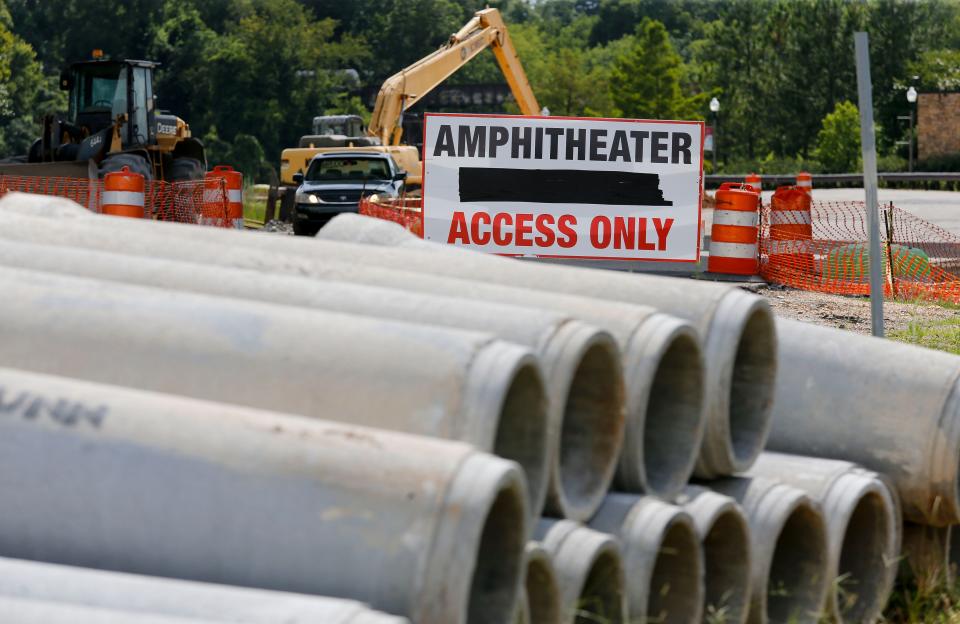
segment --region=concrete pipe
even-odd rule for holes
[[[0,558],[0,596],[37,601],[73,604],[88,607],[112,609],[140,614],[151,614],[250,624],[379,624],[409,624],[406,618],[379,613],[356,601],[156,577],[6,558]]]
[[[41,372],[364,425],[464,441],[518,462],[539,491],[531,497],[531,506],[540,502],[547,477],[548,445],[547,403],[539,367],[529,350],[474,333],[158,289],[0,267],[0,364]]]
[[[905,517],[913,522],[938,526],[960,523],[960,380],[960,357],[919,347],[779,318],[776,324],[781,346],[773,429],[768,449],[788,453],[847,460],[889,477],[899,495]]]
[[[528,624],[561,624],[561,603],[560,590],[551,557],[539,542],[528,542],[525,551],[525,572],[521,612],[517,622]]]
[[[129,612],[70,604],[25,599],[6,596],[0,596],[0,621],[10,624],[210,624],[216,620],[174,617],[162,615]]]
[[[320,279],[396,288],[416,292],[511,304],[520,303],[583,319],[611,331],[621,346],[626,382],[627,433],[619,469],[618,488],[629,491],[641,491],[667,498],[676,495],[685,484],[693,468],[703,431],[703,376],[698,339],[690,324],[653,312],[650,308],[564,295],[433,276],[348,263],[199,242],[182,243],[160,223],[157,232],[126,231],[120,237],[106,226],[121,220],[101,218],[94,227],[76,219],[67,224],[50,219],[31,218],[0,210],[0,237],[9,240],[23,240],[93,249],[108,249],[127,254],[181,259],[220,267],[227,266]],[[584,437],[599,460],[577,459],[590,469],[572,471],[565,478],[578,480],[582,505],[567,515],[576,519],[587,519],[601,502],[603,493],[612,478],[613,466],[602,462],[617,454],[623,437],[620,429],[613,427],[606,430],[565,428],[561,435],[560,457],[578,447]],[[567,495],[577,490],[566,487]],[[568,501],[570,509],[578,501]]]
[[[763,452],[747,475],[776,480],[804,491],[821,505],[826,521],[828,533],[828,577],[830,584],[826,606],[827,613],[834,622],[873,622],[880,618],[894,583],[900,549],[900,515],[895,496],[878,475],[849,462]]]
[[[628,621],[624,570],[618,543],[612,536],[592,530],[569,520],[541,519],[533,533],[550,555],[555,570],[561,598],[561,621],[565,624],[585,624],[596,622],[607,624],[624,624]]]
[[[703,569],[700,542],[690,516],[680,508],[649,497],[613,493],[607,496],[603,505],[590,523],[590,528],[617,536],[620,541],[626,582],[628,612],[633,621],[656,622],[667,624],[695,624],[701,622],[703,597]]]
[[[752,624],[815,624],[819,620],[829,586],[827,527],[819,504],[801,490],[771,480],[758,478],[732,477],[708,483],[711,489],[737,500],[745,512],[750,526],[751,542],[751,598],[747,621]]]
[[[514,612],[528,530],[523,474],[515,463],[482,453],[464,443],[351,426],[2,368],[0,372],[4,416],[0,421],[0,493],[5,509],[0,516],[0,550],[11,557],[142,574],[348,598],[417,622],[506,622]]]
[[[576,321],[568,315],[524,307],[402,291],[394,289],[284,275],[268,275],[263,272],[195,264],[157,258],[124,256],[108,252],[9,241],[0,246],[0,265],[111,280],[126,283],[232,297],[394,320],[412,320],[425,324],[489,332],[501,339],[530,347],[540,356],[549,397],[550,463],[551,511],[565,517],[588,518],[608,488],[617,453],[611,444],[597,444],[594,437],[576,432],[621,431],[623,427],[623,379],[619,349],[610,334]],[[536,474],[531,474],[532,507],[538,514],[547,493]],[[563,454],[559,452],[561,435],[564,439]]]
[[[466,272],[474,279],[632,303],[651,305],[664,312],[689,320],[698,328],[704,340],[708,408],[707,429],[697,468],[698,477],[710,478],[746,470],[763,448],[769,428],[769,413],[773,398],[776,357],[776,341],[772,312],[764,299],[735,288],[709,283],[647,275],[517,262],[485,254],[467,252],[453,247],[425,242],[394,224],[356,215],[340,215],[326,226],[317,237],[338,245],[340,258],[365,258],[365,262],[376,265],[405,258],[404,266],[418,270],[450,275]],[[444,263],[429,259],[426,251],[445,251],[449,257]],[[407,253],[368,250],[372,245],[402,247]],[[309,239],[297,246],[309,252]]]
[[[692,518],[701,544],[704,566],[704,593],[703,616],[706,622],[724,622],[728,624],[742,624],[746,621],[750,595],[750,533],[747,520],[742,509],[734,499],[698,486],[688,486],[676,501]]]
[[[951,526],[943,527],[935,527],[905,522],[903,526],[902,556],[899,576],[905,581],[913,580],[921,591],[930,592],[945,587],[953,587],[956,582],[957,565],[960,561],[958,550],[954,543]]]
[[[703,337],[706,363],[707,424],[697,469],[698,477],[709,478],[746,470],[763,448],[769,428],[769,413],[773,395],[776,358],[776,340],[772,313],[765,299],[728,286],[672,278],[519,262],[422,241],[398,227],[380,220],[352,215],[340,215],[322,230],[320,238],[339,240],[292,239],[288,237],[268,237],[247,233],[240,238],[214,228],[191,228],[182,224],[162,224],[179,238],[236,245],[273,253],[298,254],[304,257],[407,270],[496,283],[528,289],[542,290],[650,306],[692,322]],[[127,231],[146,232],[151,223],[117,224]],[[446,251],[443,261],[432,254]],[[44,211],[42,207],[28,209],[34,214]],[[105,218],[92,216],[86,220]]]

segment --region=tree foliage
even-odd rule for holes
[[[828,171],[843,172],[853,172],[861,170],[860,128],[859,113],[857,107],[849,101],[845,101],[838,104],[833,111],[824,117],[820,130],[817,136],[817,158]]]
[[[952,0],[602,0],[63,0],[0,0],[0,157],[24,151],[38,132],[37,117],[66,106],[55,80],[60,68],[99,47],[112,57],[149,58],[162,63],[157,75],[160,106],[186,119],[197,136],[210,138],[213,160],[228,158],[261,178],[277,167],[280,151],[309,131],[313,115],[365,111],[352,76],[359,75],[361,86],[374,90],[384,79],[437,48],[486,4],[501,8],[539,103],[554,114],[615,116],[705,118],[710,97],[720,98],[720,153],[732,166],[744,163],[807,162],[812,156],[832,153],[827,136],[848,108],[840,104],[856,99],[852,33],[866,28],[870,38],[879,149],[893,155],[904,130],[896,118],[910,111],[903,93],[911,83],[921,90],[956,89],[960,83],[960,6]],[[487,51],[447,80],[462,84],[505,83],[491,53]],[[850,162],[840,157],[829,166]]]

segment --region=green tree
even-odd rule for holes
[[[856,172],[861,170],[861,159],[860,126],[858,108],[848,100],[838,104],[833,111],[824,117],[820,130],[817,136],[817,157],[828,172],[838,173]]]
[[[0,1],[0,158],[25,154],[33,141],[39,136],[38,118],[64,107],[65,99],[57,87],[57,80],[43,75],[43,69],[29,43],[14,34],[12,19],[4,4]]]
[[[635,41],[629,50],[615,59],[611,75],[611,96],[614,104],[622,116],[657,119],[682,119],[697,116],[703,99],[703,94],[688,98],[681,92],[681,80],[684,74],[683,62],[670,43],[667,31],[662,23],[645,17],[636,28]]]

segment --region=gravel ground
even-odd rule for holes
[[[766,297],[777,314],[782,317],[830,326],[864,334],[870,334],[871,328],[869,298],[851,297],[811,292],[764,284],[758,285],[749,284],[740,287]],[[912,321],[929,322],[960,317],[960,310],[947,308],[932,304],[919,304],[884,301],[885,330],[889,332],[906,329]]]

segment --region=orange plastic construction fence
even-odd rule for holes
[[[362,198],[359,207],[360,214],[394,222],[399,224],[418,236],[423,238],[423,216],[422,209],[423,203],[422,198],[417,197],[401,198],[381,198],[376,195]]]
[[[807,290],[846,295],[869,295],[869,249],[864,202],[809,202],[809,213],[801,196],[805,194],[802,189],[786,197],[789,201],[778,206],[779,210],[768,204],[763,209],[761,235],[761,274],[767,281]],[[960,237],[892,205],[880,206],[881,250],[886,296],[901,299],[924,299],[960,303]]]
[[[228,215],[228,196],[225,182],[221,179],[214,182],[201,180],[171,183],[160,181],[145,181],[144,218],[227,227],[231,225]],[[28,177],[0,175],[0,197],[11,191],[61,197],[70,199],[94,212],[102,212],[104,188],[102,180],[50,177]]]

